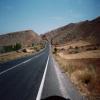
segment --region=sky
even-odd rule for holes
[[[85,20],[91,20],[99,16],[100,16],[100,0],[0,0],[0,34],[3,34],[11,32],[26,30],[30,30],[30,29],[38,33],[39,34],[47,32],[51,30],[59,27],[62,26],[66,25],[70,23],[73,23]]]

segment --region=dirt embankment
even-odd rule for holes
[[[88,44],[90,43],[84,45],[84,43],[80,45],[75,45],[80,43],[74,43],[71,45],[67,45],[56,47],[56,50],[54,47],[55,52],[53,52],[55,55],[55,57],[57,61],[66,74],[68,75],[73,83],[78,89],[81,93],[89,98],[89,100],[99,100],[96,98],[99,98],[100,100],[100,84],[99,86],[100,80],[100,51],[98,46],[96,49],[96,50],[92,48],[93,49],[86,49],[92,44]],[[83,50],[76,49],[79,51],[77,52],[68,53],[69,46],[73,46],[71,47],[74,48],[77,46],[79,49],[82,45],[86,50],[85,51]],[[94,46],[93,44],[92,46]]]
[[[44,48],[45,47],[44,44],[35,44],[35,45],[31,47],[27,47],[19,50],[6,53],[4,53],[0,54],[0,63],[6,62],[12,60],[23,57],[28,56],[29,56],[38,52]]]
[[[81,59],[73,60],[69,59],[71,60],[61,58],[59,55],[56,55],[55,57],[62,69],[64,69],[65,73],[68,74],[71,80],[74,84],[79,90],[83,95],[90,96],[100,96],[100,84],[99,86],[100,80],[100,66],[99,68],[100,64],[100,58],[90,59],[91,58],[87,59]]]

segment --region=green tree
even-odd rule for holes
[[[11,45],[7,46],[5,46],[3,47],[5,52],[9,52],[13,51],[13,46]]]
[[[4,51],[4,52],[8,52],[15,51],[21,49],[21,44],[19,43],[14,44],[16,45],[11,45],[5,46],[3,47]]]
[[[16,43],[15,47],[14,45],[14,50],[18,50],[21,49],[21,44],[20,43]]]

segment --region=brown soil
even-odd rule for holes
[[[65,74],[67,72],[67,74],[69,74],[69,76],[74,85],[76,86],[83,95],[85,95],[90,98],[91,97],[93,98],[92,100],[97,100],[99,99],[95,99],[99,96],[100,98],[100,84],[99,86],[100,82],[100,73],[99,75],[100,71],[100,58],[94,58],[78,59],[64,59],[62,58],[58,55],[54,56],[56,57],[56,59],[60,65],[62,69],[63,68],[65,70]],[[79,72],[80,71],[85,73],[85,69],[89,68],[87,69],[89,69],[90,65],[91,67],[92,65],[95,72],[95,75],[94,73],[90,71],[87,72],[91,73],[91,77],[92,77],[89,83],[88,84],[82,83],[78,80],[75,80],[79,82],[76,82],[75,81],[71,76],[74,75],[76,75],[76,76],[73,76],[77,79],[78,79],[77,77],[77,75],[79,75],[80,75]],[[70,68],[72,65],[73,72],[69,73],[67,71],[66,71],[66,67],[69,66],[70,64]],[[78,76],[79,78],[81,76]],[[74,73],[77,72],[76,74]],[[92,99],[88,99],[90,100]],[[92,74],[93,73],[93,76]],[[76,84],[77,83],[79,84]]]
[[[91,93],[93,95],[100,95],[100,84],[99,86],[100,82],[100,73],[99,75],[100,71],[100,58],[96,59],[92,59],[94,58],[90,59],[85,59],[71,60],[67,60],[67,62],[72,64],[73,65],[78,67],[76,68],[83,69],[85,68],[83,67],[87,67],[91,65],[95,67],[96,73],[96,78],[95,82],[91,82],[91,84],[87,84],[89,85],[87,87],[88,89]]]

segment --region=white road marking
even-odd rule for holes
[[[46,65],[43,76],[39,89],[36,99],[36,100],[40,100],[41,98],[43,88],[46,75],[48,65],[49,59],[49,55],[47,61]]]
[[[45,52],[42,53],[31,58],[25,61],[14,66],[1,72],[0,71],[0,75],[1,75],[17,67],[30,61],[35,58],[36,58],[44,53]]]
[[[13,69],[17,67],[30,61],[31,60],[32,60],[32,58],[27,60],[14,66],[8,69],[1,72],[0,73],[1,76],[3,73],[9,72],[8,71]]]
[[[33,58],[29,59],[23,62],[24,63],[26,63],[32,60],[32,59]]]

